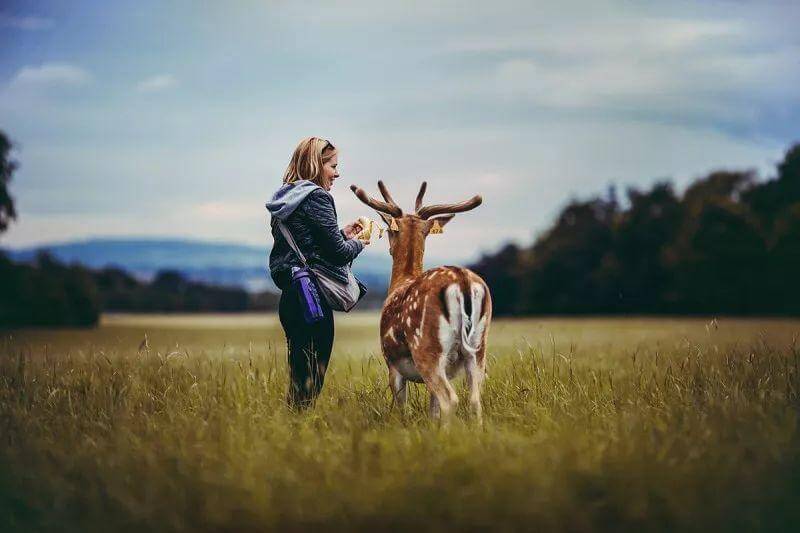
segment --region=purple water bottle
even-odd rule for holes
[[[324,319],[324,313],[322,308],[320,296],[315,283],[308,268],[303,268],[293,267],[291,271],[292,273],[292,284],[297,292],[303,312],[305,323],[312,324]]]

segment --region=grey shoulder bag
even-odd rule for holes
[[[366,288],[354,275],[350,266],[346,266],[348,280],[346,284],[335,278],[323,267],[319,265],[309,265],[304,255],[300,250],[287,227],[281,221],[276,219],[279,228],[289,244],[301,261],[313,274],[320,293],[329,305],[332,310],[349,312],[358,302],[366,292]]]

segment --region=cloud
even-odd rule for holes
[[[476,98],[524,108],[546,110],[564,115],[592,113],[597,116],[622,117],[716,128],[726,131],[755,129],[763,118],[800,102],[800,94],[793,90],[800,82],[800,73],[796,59],[800,53],[800,42],[776,38],[755,22],[740,18],[695,19],[652,17],[642,17],[581,21],[513,32],[484,32],[472,35],[461,35],[443,43],[441,55],[468,67],[457,73]]]
[[[148,78],[138,83],[136,87],[137,91],[144,93],[150,93],[162,91],[177,86],[178,81],[174,76],[167,74],[160,74]]]
[[[0,13],[0,27],[8,27],[22,30],[31,31],[47,30],[54,27],[55,23],[54,19],[34,16],[17,16],[5,13]]]
[[[711,169],[757,167],[767,177],[796,133],[800,117],[800,38],[795,28],[800,8],[769,8],[776,3],[632,3],[626,0],[567,0],[553,4],[499,1],[465,11],[453,3],[426,3],[424,15],[376,8],[365,2],[309,9],[284,3],[193,12],[189,25],[181,9],[99,19],[95,8],[76,5],[70,25],[58,24],[59,36],[12,49],[3,57],[6,75],[0,88],[0,121],[25,149],[15,190],[22,221],[3,237],[16,243],[89,234],[159,233],[269,243],[263,202],[276,188],[298,139],[318,131],[338,144],[342,177],[334,189],[341,224],[370,213],[346,187],[353,182],[378,195],[375,179],[383,178],[405,210],[411,208],[421,180],[429,180],[426,202],[457,202],[482,193],[484,205],[449,224],[443,236],[429,241],[428,258],[450,262],[475,256],[510,239],[525,243],[550,224],[569,197],[590,197],[615,182],[622,196],[627,186],[648,187],[657,179],[673,178],[678,188]],[[71,61],[91,67],[95,86],[32,90],[33,79],[48,78],[43,67],[20,76],[26,85],[2,94],[18,67],[65,53]],[[155,51],[166,46],[182,68],[174,72]],[[386,255],[385,240],[374,242],[365,253]],[[120,205],[107,201],[110,188],[126,201]]]
[[[87,71],[77,66],[66,63],[45,63],[38,66],[26,66],[22,68],[15,74],[10,83],[11,86],[24,86],[28,87],[35,86],[41,87],[58,86],[78,86],[86,84],[91,81],[92,77]]]
[[[255,214],[259,216],[262,214],[262,207],[260,203],[249,201],[232,202],[230,201],[213,201],[198,204],[193,209],[191,214],[210,221],[216,221],[223,220],[230,221],[245,220],[252,217]]]
[[[733,40],[748,36],[748,29],[742,22],[722,20],[698,20],[674,18],[636,18],[625,20],[559,20],[550,27],[520,32],[485,32],[471,36],[460,36],[445,43],[444,50],[451,52],[537,52],[557,55],[563,59],[569,57],[604,56],[610,54],[638,54],[656,51],[685,49],[700,45],[708,45],[710,41],[724,39]]]

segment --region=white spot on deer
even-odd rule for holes
[[[415,333],[417,337],[421,337],[422,333],[422,330],[424,322],[427,309],[427,295],[426,295],[422,305],[423,309],[418,328],[417,328]]]
[[[439,317],[439,327],[438,336],[439,342],[442,348],[442,353],[445,358],[449,358],[454,351],[457,341],[460,337],[460,331],[458,331],[460,324],[458,318],[461,315],[460,302],[461,293],[458,284],[450,284],[445,291],[445,300],[448,311],[448,315],[452,323],[445,319],[443,315]]]
[[[411,319],[412,318],[408,317],[406,319],[406,325],[410,327],[411,325]]]
[[[390,327],[386,332],[384,338],[388,338],[390,339],[394,342],[396,342],[396,339],[394,335],[393,327]]]

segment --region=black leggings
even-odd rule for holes
[[[332,349],[334,336],[334,323],[331,309],[323,301],[324,318],[318,322],[310,325],[305,322],[299,297],[294,287],[290,286],[280,294],[279,317],[287,339],[290,380],[287,400],[290,406],[304,408],[310,406],[319,394],[322,388]]]

